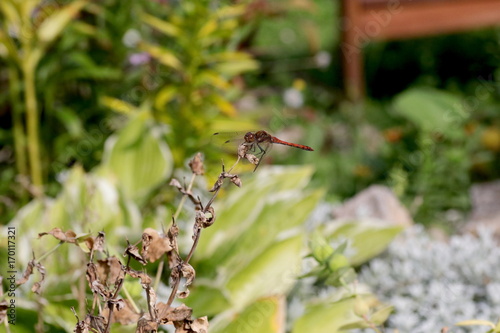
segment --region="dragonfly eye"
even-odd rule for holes
[[[255,140],[255,136],[254,133],[250,132],[249,132],[247,133],[246,133],[244,138],[246,142],[252,142]]]

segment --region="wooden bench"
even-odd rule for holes
[[[352,100],[359,100],[364,96],[365,88],[362,49],[365,43],[378,40],[398,40],[426,36],[464,31],[500,25],[500,0],[342,0],[342,30],[341,47],[344,83],[347,95]]]

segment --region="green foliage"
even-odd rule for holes
[[[322,191],[308,191],[304,189],[311,176],[312,170],[306,167],[296,168],[273,167],[259,169],[258,177],[244,178],[242,188],[232,193],[218,211],[217,228],[206,229],[197,249],[198,253],[193,264],[199,275],[210,276],[210,280],[204,281],[200,287],[194,289],[186,302],[199,314],[219,314],[213,320],[218,323],[221,318],[227,318],[228,314],[244,313],[256,305],[259,299],[277,295],[285,295],[295,282],[295,278],[300,272],[301,254],[304,243],[303,223],[322,195]],[[235,324],[227,320],[217,324],[213,331],[226,331]],[[215,310],[212,304],[217,304]]]
[[[292,332],[315,331],[341,332],[348,329],[363,328],[372,328],[377,331],[376,327],[382,325],[393,310],[392,306],[381,303],[375,296],[356,284],[357,273],[352,268],[374,257],[386,248],[391,240],[401,231],[400,227],[383,226],[366,221],[359,221],[342,223],[334,221],[324,227],[320,227],[313,233],[309,240],[311,255],[317,263],[304,277],[314,279],[313,285],[299,285],[300,290],[297,297],[304,303],[304,310],[302,315],[294,321]],[[327,295],[320,298],[310,297],[316,293],[318,289]],[[335,247],[330,244],[341,244]]]
[[[43,284],[43,295],[38,299],[25,285],[18,289],[17,300],[24,300],[18,303],[18,308],[16,329],[32,331],[33,325],[31,319],[34,315],[23,310],[32,308],[36,308],[41,299],[48,304],[38,312],[44,322],[55,327],[62,327],[66,331],[74,330],[75,318],[69,306],[77,307],[77,300],[73,298],[69,303],[65,301],[66,295],[74,294],[74,287],[85,281],[85,275],[82,270],[86,260],[80,248],[72,244],[61,245],[57,240],[45,237],[37,241],[38,234],[57,228],[74,231],[81,241],[90,233],[104,231],[107,235],[106,239],[110,253],[122,256],[117,251],[118,245],[123,246],[125,237],[132,239],[142,232],[141,221],[143,217],[141,211],[145,203],[138,198],[147,198],[160,182],[164,182],[171,175],[173,162],[164,140],[152,134],[159,129],[153,125],[142,114],[131,118],[125,127],[108,141],[103,164],[87,174],[80,166],[75,166],[66,172],[61,191],[55,198],[46,197],[35,199],[21,209],[12,221],[1,231],[4,238],[7,234],[6,227],[16,227],[17,234],[16,270],[22,272],[35,252],[36,259],[40,259],[45,267],[48,276]],[[2,242],[1,255],[6,258],[6,242]],[[122,161],[123,165],[108,163],[113,160]],[[7,277],[5,265],[0,273]],[[131,134],[135,131],[142,134],[138,137]],[[135,186],[137,180],[142,180],[140,186]],[[57,255],[48,256],[55,249]],[[133,295],[137,296],[131,287],[129,292]],[[145,151],[149,152],[147,159],[143,155]],[[127,159],[134,162],[127,166]]]

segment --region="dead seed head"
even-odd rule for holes
[[[201,153],[197,153],[193,159],[189,162],[189,166],[190,166],[192,172],[196,175],[203,175],[204,173],[204,169],[202,155]]]

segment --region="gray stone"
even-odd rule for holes
[[[465,231],[470,231],[475,230],[479,227],[485,227],[493,229],[497,237],[500,236],[500,180],[490,182],[471,185],[470,193],[472,205],[471,213],[469,217],[469,221],[465,227]]]
[[[372,185],[344,203],[341,207],[335,208],[333,214],[335,218],[344,220],[351,219],[373,219],[380,220],[393,225],[399,225],[407,227],[413,225],[414,223],[407,209],[401,203],[392,191],[388,187],[380,185]]]

